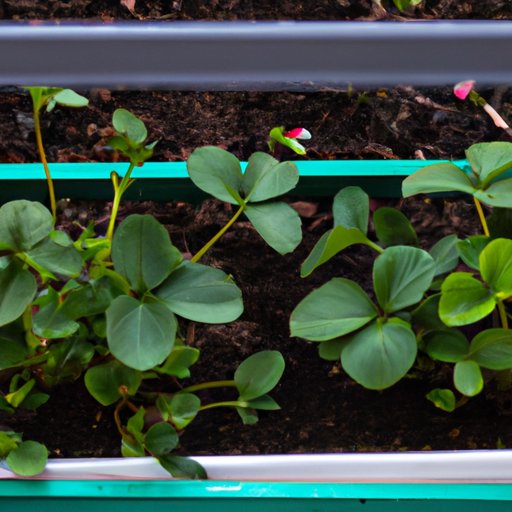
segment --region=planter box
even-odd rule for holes
[[[0,504],[6,509],[31,510],[36,502],[41,510],[86,510],[99,505],[108,510],[138,510],[145,505],[155,510],[191,511],[234,512],[243,508],[250,512],[263,509],[273,512],[290,505],[297,512],[330,511],[406,511],[508,511],[512,505],[512,450],[490,451],[431,452],[407,453],[195,457],[207,470],[210,481],[175,481],[152,458],[126,459],[83,459],[51,460],[43,474],[33,479],[19,479],[5,469],[0,469]],[[358,184],[375,196],[400,196],[400,184],[403,178],[434,161],[299,161],[301,179],[298,194],[330,196],[342,186]],[[185,163],[149,163],[134,173],[138,180],[131,190],[132,198],[163,200],[177,199],[196,200],[201,199],[187,176]],[[120,169],[124,164],[52,164],[58,197],[111,199],[109,174],[113,168]],[[46,196],[46,182],[41,164],[0,164],[1,199],[26,198],[44,200]],[[465,167],[464,160],[456,164]]]
[[[88,511],[95,506],[114,511],[154,510],[232,512],[241,510],[279,512],[285,505],[298,512],[331,511],[426,511],[503,512],[512,507],[512,451],[488,452],[307,455],[279,456],[197,457],[214,479],[206,481],[174,481],[150,458],[139,459],[52,461],[39,481],[1,480],[10,476],[7,471],[0,471],[0,503],[5,510],[31,511],[35,505],[43,512],[65,510]]]
[[[44,83],[59,86],[158,86],[177,89],[264,90],[316,90],[325,86],[409,84],[450,84],[469,77],[488,84],[512,82],[512,71],[508,65],[512,44],[512,22],[358,23],[279,23],[189,23],[86,26],[33,26],[11,23],[0,27],[0,85]],[[511,451],[403,454],[345,454],[316,456],[229,457],[200,458],[213,481],[174,481],[151,459],[93,461],[52,461],[39,480],[12,479],[12,474],[0,469],[0,503],[2,509],[23,512],[35,509],[89,511],[98,505],[107,510],[129,511],[142,509],[184,511],[281,511],[284,505],[297,512],[330,511],[479,511],[506,512],[512,508],[512,455]],[[345,185],[359,184],[374,196],[397,196],[402,178],[431,161],[325,162],[306,161],[298,163],[302,178],[297,194],[330,194]],[[110,173],[121,164],[56,164],[52,166],[58,197],[111,199]],[[198,198],[189,186],[183,164],[147,164],[133,177],[145,176],[130,189],[130,198],[169,200]],[[21,197],[42,200],[46,199],[46,185],[41,165],[1,165],[0,170],[0,202]],[[133,61],[139,64],[134,76]]]
[[[294,189],[294,194],[313,196],[332,196],[334,192],[345,186],[358,185],[375,197],[399,197],[403,178],[426,166],[440,161],[404,160],[316,161],[311,160],[296,162],[300,175],[299,185]],[[168,201],[174,199],[196,201],[206,196],[192,184],[188,176],[185,162],[167,163],[149,163],[134,170],[132,176],[137,179],[125,195],[125,199]],[[50,165],[57,197],[67,197],[79,199],[112,199],[112,186],[109,176],[114,169],[121,175],[127,164],[121,163],[58,163]],[[21,198],[43,201],[47,198],[47,185],[42,164],[0,164],[0,202]],[[466,161],[456,161],[455,164],[464,167]]]

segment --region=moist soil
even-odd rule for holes
[[[291,196],[285,199],[302,214],[304,241],[292,255],[280,256],[267,247],[247,221],[239,221],[202,260],[233,275],[244,296],[245,310],[240,319],[228,325],[186,325],[190,343],[201,349],[201,357],[185,384],[230,378],[238,363],[258,350],[273,349],[282,351],[287,367],[281,382],[272,395],[283,408],[277,412],[262,412],[257,426],[243,426],[235,411],[218,409],[202,413],[180,437],[183,454],[235,454],[426,450],[512,447],[510,391],[499,391],[492,380],[482,393],[451,414],[438,410],[424,398],[435,387],[452,387],[450,366],[419,360],[406,378],[391,388],[381,392],[365,390],[353,382],[338,364],[319,359],[316,344],[289,337],[288,317],[295,306],[308,292],[335,276],[351,277],[370,290],[373,255],[367,247],[349,248],[304,280],[299,277],[300,266],[321,234],[332,225],[329,199]],[[114,91],[103,89],[83,91],[92,101],[85,110],[58,109],[44,117],[44,140],[50,162],[117,161],[117,156],[108,147],[112,112],[125,107],[141,117],[148,127],[151,140],[159,140],[153,161],[184,161],[195,147],[217,144],[245,160],[253,151],[266,151],[267,132],[276,125],[307,127],[313,134],[306,159],[359,159],[464,158],[464,149],[476,142],[507,139],[477,107],[455,100],[450,88],[421,89],[405,86],[393,89],[367,90],[325,90],[313,93]],[[0,15],[6,19],[89,18],[102,19],[303,19],[490,18],[511,18],[510,2],[475,2],[429,1],[404,16],[391,8],[384,14],[368,1],[279,2],[279,13],[274,2],[237,2],[232,0],[205,2],[136,2],[132,13],[120,2],[74,0],[45,2],[0,0]],[[49,402],[34,412],[21,412],[11,417],[0,412],[0,424],[24,433],[25,438],[45,442],[53,457],[118,456],[120,443],[111,408],[102,408],[87,394],[81,381],[56,387]],[[177,201],[165,203],[123,203],[120,219],[131,213],[151,213],[168,228],[174,243],[185,253],[195,253],[232,215],[231,207],[210,199],[199,206]],[[472,206],[461,199],[432,199],[385,200],[376,198],[371,206],[398,205],[420,232],[422,247],[429,248],[444,235],[457,232],[461,238],[480,231]],[[0,162],[21,163],[37,161],[29,97],[15,88],[5,88],[0,96]],[[76,200],[60,202],[59,224],[78,234],[74,219],[86,226],[88,220],[105,219],[111,204]],[[509,88],[481,89],[480,93],[507,118],[511,119],[512,93]],[[204,401],[226,398],[212,393],[202,395]],[[105,229],[105,222],[99,221],[96,230]]]

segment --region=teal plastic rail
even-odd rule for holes
[[[262,512],[354,512],[509,512],[512,508],[512,484],[380,484],[294,483],[198,481],[15,481],[0,481],[0,505],[3,510],[14,510],[18,512],[32,512],[36,506],[39,512],[58,512],[62,511],[89,512],[95,506],[98,510],[126,512],[144,511],[159,512],[163,511],[182,512]]]
[[[366,189],[369,194],[379,197],[399,197],[401,182],[407,176],[424,167],[442,161],[422,160],[310,160],[295,162],[298,167],[301,178],[293,194],[316,196],[331,196],[342,187],[350,185],[358,185]],[[138,179],[128,191],[126,198],[130,199],[167,201],[176,199],[187,200],[197,200],[203,197],[188,178],[185,162],[157,163],[152,162],[134,170],[132,176]],[[109,177],[111,172],[116,171],[121,177],[129,165],[125,163],[53,163],[50,167],[55,184],[57,196],[79,199],[112,199],[112,188]],[[20,198],[44,201],[47,194],[44,170],[42,164],[0,164],[0,202]],[[453,163],[462,167],[467,167],[467,161],[461,160]]]

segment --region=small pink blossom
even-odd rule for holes
[[[474,80],[470,80],[466,81],[460,82],[454,86],[453,91],[456,97],[462,100],[465,100],[473,89],[475,82]]]
[[[311,133],[307,130],[304,128],[295,128],[293,129],[288,131],[284,133],[284,137],[292,139],[306,140],[311,139]]]

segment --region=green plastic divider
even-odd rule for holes
[[[193,481],[40,481],[4,480],[0,482],[0,504],[3,510],[32,511],[35,506],[39,512],[72,510],[76,512],[90,511],[92,507],[102,506],[101,510],[130,512],[142,510],[184,512],[241,512],[263,511],[268,512],[282,512],[283,508],[288,511],[307,512],[393,511],[448,512],[499,512],[510,511],[512,507],[512,484],[464,484],[334,483],[297,483]]]
[[[377,197],[399,197],[402,179],[423,167],[442,161],[400,160],[309,160],[295,162],[298,167],[301,178],[298,186],[294,191],[294,195],[331,196],[344,186],[357,185],[362,187],[370,194]],[[185,162],[168,162],[160,163],[150,162],[139,168],[135,169],[132,176],[138,179],[127,192],[126,199],[167,201],[176,199],[180,200],[197,201],[205,197],[192,183],[188,177]],[[57,197],[68,197],[76,199],[98,199],[107,200],[112,198],[112,187],[109,176],[113,170],[121,176],[127,171],[128,163],[53,163],[50,167],[56,190]],[[47,194],[44,170],[41,164],[0,164],[0,202],[19,198],[45,201]],[[463,160],[454,162],[465,169],[467,162]]]

